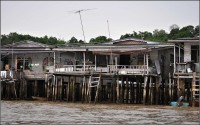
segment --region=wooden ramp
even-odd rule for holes
[[[98,98],[99,89],[100,85],[101,77],[101,73],[98,77],[94,77],[93,75],[90,76],[88,84],[87,95],[87,99],[90,104],[91,102],[91,98],[92,88],[96,88],[95,91],[96,91],[94,103],[96,103],[96,102]]]

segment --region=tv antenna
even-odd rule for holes
[[[84,40],[85,44],[86,43],[84,31],[82,19],[81,14],[81,12],[95,9],[96,8],[91,8],[93,9],[82,9],[73,11],[69,11],[69,12],[77,14],[78,13],[79,14],[81,23],[82,29]]]
[[[110,39],[110,34],[109,23],[107,19],[108,30],[109,36]]]

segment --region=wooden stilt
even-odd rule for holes
[[[87,94],[88,92],[88,88],[89,78],[86,77],[86,79],[84,89],[84,98],[85,102],[88,102],[88,98]]]
[[[179,74],[178,72],[177,81],[177,86],[178,92],[177,93],[179,99],[180,96],[180,81]]]
[[[55,102],[57,100],[58,90],[58,79],[56,75],[55,77]]]
[[[172,85],[171,74],[169,72],[169,100],[171,103],[172,99]]]
[[[115,75],[112,83],[113,84],[112,89],[112,93],[113,101],[111,102],[116,103],[116,88],[117,84],[116,86],[116,80]]]
[[[175,79],[173,79],[172,82],[172,94],[171,92],[172,96],[171,94],[172,101],[174,101],[174,97],[175,93],[174,95],[175,91]]]
[[[148,97],[149,95],[148,104],[152,104],[152,98],[151,100],[152,96],[152,76],[150,76],[149,85],[149,92]]]
[[[119,77],[117,75],[117,81],[116,79],[117,85],[117,89],[116,87],[117,93],[117,103],[121,102],[120,101],[120,90],[119,81]]]
[[[24,80],[24,98],[27,99],[27,80]]]
[[[143,102],[144,106],[146,103],[147,95],[147,91],[146,93],[147,89],[147,84],[148,76],[145,76],[144,79],[144,83],[143,96]]]
[[[122,76],[121,79],[121,93],[120,91],[121,97],[120,95],[121,98],[120,99],[121,101],[119,102],[123,103],[124,101],[124,81]]]
[[[139,81],[137,77],[136,78],[136,101],[137,105],[139,102],[139,98],[140,98],[139,93],[140,89],[139,91],[140,88],[139,85],[140,87],[139,82]]]
[[[52,100],[53,102],[54,98],[55,92],[54,94],[55,88],[55,76],[53,76],[52,83]]]
[[[85,92],[85,87],[86,77],[84,75],[82,85],[82,95],[81,100],[83,104],[85,97],[84,99],[85,95],[84,96]]]
[[[73,78],[71,82],[72,84],[72,102],[75,102],[75,80],[76,82],[75,78],[76,80],[76,76],[73,81]]]
[[[63,85],[63,77],[61,77],[60,82],[60,102],[63,98],[62,95],[63,91],[62,93]]]
[[[70,75],[68,78],[68,83],[67,87],[68,85],[67,90],[67,100],[69,103],[70,99],[70,82],[71,84]]]
[[[156,93],[155,91],[156,99],[156,104],[159,104],[159,79],[160,78],[156,77],[155,88],[156,86]]]
[[[47,95],[46,96],[48,101],[50,98],[50,81],[51,80],[47,79],[47,88],[46,93]]]
[[[164,103],[165,104],[167,104],[168,106],[169,102],[169,84],[167,78],[165,81],[164,92],[164,97],[165,95],[164,100],[165,98]]]
[[[126,97],[125,95],[126,99],[126,103],[128,103],[129,99],[129,84],[128,77],[126,77]]]
[[[34,85],[34,96],[37,96],[38,95],[37,90],[37,80],[35,80]]]

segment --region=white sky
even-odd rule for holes
[[[107,21],[108,19],[110,30],[111,38],[115,39],[119,39],[121,35],[135,31],[147,31],[151,32],[156,29],[163,29],[167,32],[169,32],[169,28],[172,24],[176,24],[181,27],[189,25],[193,25],[194,26],[199,25],[199,1],[1,1],[1,34],[8,34],[11,32],[15,32],[25,34],[29,34],[34,36],[43,37],[44,35],[56,37],[60,39],[69,40],[73,36],[77,38],[83,40],[83,36],[81,28],[80,18],[78,14],[69,13],[69,11],[85,9],[97,8],[89,11],[84,11],[81,13],[82,17],[86,40],[88,42],[92,38],[102,35],[109,37]]]

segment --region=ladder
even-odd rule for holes
[[[98,98],[98,94],[100,85],[101,78],[101,74],[97,77],[93,77],[92,74],[89,78],[88,88],[87,91],[88,89],[87,94],[89,104],[91,101],[91,91],[93,87],[94,89],[96,87],[95,101],[94,102],[95,104]]]
[[[195,72],[193,72],[192,86],[192,98],[193,104],[191,105],[195,106],[194,105],[195,100],[199,100],[199,76],[195,74],[197,73]]]

